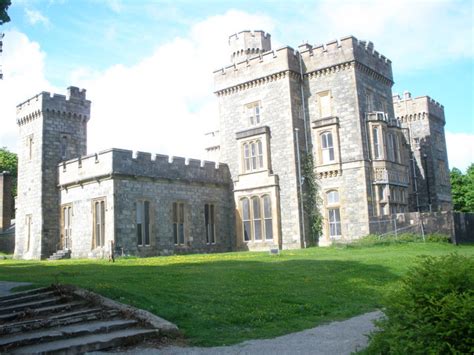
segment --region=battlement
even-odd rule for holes
[[[256,57],[249,58],[218,70],[214,71],[214,76],[216,92],[229,87],[244,83],[269,77],[276,75],[272,80],[281,77],[280,73],[285,72],[289,70],[294,72],[299,73],[299,61],[297,53],[292,47],[283,47],[263,53]]]
[[[224,184],[228,184],[230,180],[230,174],[227,165],[208,161],[204,161],[193,159],[141,152],[134,152],[130,150],[117,149],[113,148],[108,150],[63,162],[58,165],[59,177],[59,185],[64,186],[80,183],[83,181],[94,180],[105,177],[120,176],[128,176],[133,178],[142,177],[154,179],[161,179],[177,181],[203,183]]]
[[[355,61],[369,68],[383,76],[388,80],[393,81],[393,77],[391,65],[391,61],[375,50],[372,42],[361,41],[351,35],[337,40],[333,40],[326,43],[313,46],[306,43],[299,46],[300,53],[305,64],[307,73],[331,67],[340,64],[348,62]]]
[[[67,90],[67,95],[64,95],[47,92],[42,92],[27,100],[17,106],[17,124],[21,125],[38,116],[45,112],[62,115],[66,115],[76,117],[83,120],[88,121],[90,117],[90,110],[91,102],[86,99],[86,90],[75,87],[69,87]]]
[[[397,94],[393,95],[394,109],[397,117],[402,118],[406,116],[424,114],[434,116],[445,122],[444,108],[445,107],[438,102],[428,96],[421,96],[412,98],[411,92],[405,91],[402,97]]]
[[[251,58],[260,54],[271,50],[271,35],[262,31],[258,30],[254,31],[245,30],[229,36],[229,44],[231,51],[231,61],[235,63],[235,62]]]

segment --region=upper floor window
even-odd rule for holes
[[[204,214],[206,233],[206,243],[209,244],[215,244],[216,240],[215,239],[215,208],[213,204],[205,204],[204,209]]]
[[[145,246],[150,245],[150,201],[138,201],[136,205],[136,225],[137,241],[137,245],[141,246]]]
[[[33,156],[33,145],[34,141],[33,138],[34,138],[33,134],[32,134],[27,137],[27,146],[28,160],[32,160]]]
[[[63,160],[67,160],[68,158],[68,151],[69,139],[69,135],[65,134],[62,134],[60,137],[60,147],[61,159]]]
[[[93,233],[93,247],[103,247],[105,244],[105,199],[102,199],[93,201],[93,226],[94,224]]]
[[[395,138],[393,134],[394,133],[388,133],[388,141],[387,150],[388,160],[393,161],[395,161]]]
[[[366,104],[367,112],[370,112],[374,111],[374,96],[372,92],[367,90],[365,94],[365,98]]]
[[[380,141],[380,136],[379,131],[380,131],[379,127],[373,127],[372,131],[374,152],[374,159],[380,159],[382,155],[382,151]]]
[[[256,102],[254,103],[248,104],[247,103],[246,108],[248,123],[251,126],[260,124],[261,118],[261,109],[260,102]]]
[[[333,138],[332,132],[325,131],[327,132],[323,132],[320,136],[321,140],[322,160],[323,164],[329,163],[334,161],[335,159],[334,151]]]
[[[331,100],[331,92],[329,91],[323,91],[325,92],[318,93],[319,109],[320,114],[320,118],[329,117],[332,115]]]
[[[261,139],[256,139],[258,140],[243,143],[242,148],[243,146],[243,161],[244,171],[247,172],[263,169],[264,165],[263,152],[263,147]]]
[[[185,210],[184,207],[184,203],[180,202],[174,202],[172,207],[173,227],[173,232],[174,244],[179,245],[183,245],[185,241],[185,230],[184,232],[185,224],[184,214]]]
[[[243,236],[244,241],[256,241],[269,240],[273,240],[273,227],[272,216],[271,199],[269,195],[262,196],[254,196],[250,198],[244,197],[246,198],[241,199],[242,226]]]

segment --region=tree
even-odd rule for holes
[[[7,12],[8,8],[11,4],[11,0],[0,0],[0,25],[2,25],[10,21],[10,18]]]
[[[18,163],[18,159],[16,154],[8,151],[6,147],[2,147],[4,148],[0,148],[0,172],[7,171],[12,175],[13,179],[12,198],[16,196],[17,187],[16,189],[17,183]]]
[[[459,169],[455,168],[452,169],[450,175],[452,196],[453,202],[453,207],[455,211],[466,212],[474,212],[474,163],[468,167],[466,174],[463,174]]]

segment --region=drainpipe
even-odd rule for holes
[[[303,247],[306,248],[307,246],[306,244],[305,229],[304,212],[302,184],[303,183],[301,173],[301,164],[299,148],[299,140],[298,136],[299,130],[300,129],[296,128],[294,129],[295,133],[296,147],[297,160],[298,172],[298,181],[300,197],[300,203],[301,219],[303,243]]]
[[[307,122],[304,91],[304,82],[303,71],[301,54],[298,52],[299,59],[300,73],[300,90],[302,106],[303,115],[304,127],[305,139],[305,143],[306,153],[308,154],[309,152],[308,143]]]

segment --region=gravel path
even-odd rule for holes
[[[323,355],[329,355],[350,354],[356,351],[361,350],[367,346],[367,334],[374,330],[373,320],[383,317],[383,313],[379,311],[375,311],[351,318],[347,320],[334,322],[303,331],[286,335],[271,339],[255,340],[246,341],[237,345],[207,348],[193,347],[180,347],[174,346],[158,349],[142,348],[138,347],[132,350],[126,352],[106,354],[140,354],[150,355],[154,354],[173,355],[177,354],[181,355],[226,354],[257,354],[262,355],[289,354],[293,355],[300,354]]]

